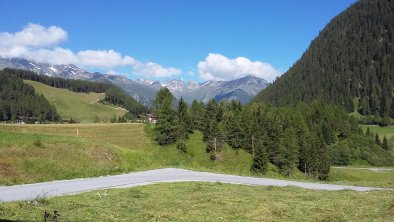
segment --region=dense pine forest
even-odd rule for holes
[[[87,93],[91,92],[98,93],[105,93],[105,99],[101,102],[123,107],[130,112],[126,115],[129,117],[135,116],[144,112],[148,112],[147,108],[140,104],[133,98],[125,93],[120,89],[111,84],[107,83],[94,82],[82,80],[67,79],[56,77],[51,77],[37,74],[31,71],[5,68],[3,72],[10,74],[22,79],[35,81],[57,88],[61,88],[68,89],[71,91],[81,93]]]
[[[255,102],[264,102],[281,106],[296,104],[303,101],[310,102],[316,99],[328,102],[332,102],[345,108],[348,112],[352,112],[355,107],[358,112],[364,115],[371,115],[394,118],[393,86],[394,82],[394,4],[393,0],[360,0],[332,20],[320,33],[300,59],[284,74],[256,96]]]
[[[0,121],[14,121],[19,118],[23,117],[23,121],[33,123],[37,121],[42,122],[50,122],[59,120],[59,116],[56,111],[55,107],[49,104],[49,103],[42,95],[38,95],[35,91],[33,87],[23,82],[22,79],[10,73],[6,71],[0,71]]]
[[[235,150],[242,149],[249,153],[253,159],[251,171],[264,174],[267,170],[270,163],[275,165],[283,175],[289,176],[298,170],[314,178],[327,179],[331,165],[348,165],[353,160],[366,160],[369,164],[378,166],[385,165],[394,165],[394,159],[390,152],[381,142],[378,137],[377,142],[371,135],[365,136],[354,118],[349,116],[343,108],[332,104],[316,101],[307,104],[301,103],[294,107],[276,107],[268,105],[255,103],[244,106],[237,101],[225,101],[218,104],[214,99],[205,104],[195,100],[189,108],[182,98],[178,103],[177,108],[173,108],[174,97],[168,89],[164,88],[158,91],[155,103],[155,113],[159,119],[155,128],[156,134],[156,141],[161,145],[176,143],[180,152],[188,152],[185,143],[193,129],[203,131],[203,140],[207,143],[206,151],[211,154],[212,161],[220,160],[220,153],[226,144]]]

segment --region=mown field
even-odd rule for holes
[[[353,191],[322,191],[308,190],[291,187],[281,188],[223,184],[219,183],[173,183],[171,184],[160,184],[131,188],[94,191],[78,195],[39,199],[34,200],[9,203],[0,203],[0,218],[5,218],[9,220],[42,221],[44,210],[52,213],[56,208],[60,214],[59,221],[393,221],[394,215],[394,191],[357,192]]]
[[[98,101],[104,98],[105,94],[103,93],[77,93],[70,91],[67,89],[62,89],[51,87],[41,83],[33,81],[25,80],[23,81],[33,86],[38,94],[43,94],[48,101],[55,106],[60,116],[64,119],[69,119],[71,118],[79,122],[94,122],[96,115],[99,119],[99,121],[109,122],[114,115],[118,116],[122,116],[127,112],[123,108],[117,107],[100,103]]]
[[[210,160],[209,155],[205,151],[206,144],[202,140],[201,132],[196,131],[187,142],[188,148],[187,153],[178,152],[175,145],[160,147],[153,140],[153,129],[145,125],[125,123],[126,124],[59,124],[37,125],[0,125],[0,184],[7,185],[48,181],[58,179],[65,179],[97,176],[168,167],[175,167],[199,170],[251,176],[261,176],[253,175],[250,171],[252,160],[249,154],[241,150],[236,151],[226,146],[220,154],[220,159],[215,161]],[[332,168],[328,183],[386,187],[394,187],[394,171],[373,171],[360,169]],[[270,165],[269,170],[264,177],[281,178],[317,182],[305,176],[300,172],[296,171],[291,178],[286,178],[281,175],[276,167]]]

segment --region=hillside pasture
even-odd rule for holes
[[[72,119],[84,123],[94,122],[97,115],[99,122],[109,122],[114,115],[119,116],[123,116],[127,111],[119,107],[103,104],[98,101],[102,100],[106,95],[103,93],[79,93],[73,92],[67,89],[56,88],[37,82],[28,80],[24,80],[24,82],[29,84],[34,87],[36,92],[43,95],[56,109],[62,119]]]

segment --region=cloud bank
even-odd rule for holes
[[[230,59],[220,54],[215,53],[211,53],[203,61],[198,62],[198,71],[201,78],[205,80],[225,81],[240,78],[249,75],[251,75],[271,81],[281,74],[274,67],[268,63],[257,61],[252,61],[247,58],[243,57],[238,57],[234,59]]]
[[[0,57],[5,58],[24,58],[38,62],[54,64],[73,64],[85,67],[109,69],[110,70],[121,67],[130,67],[135,74],[148,78],[157,77],[155,78],[170,77],[182,73],[182,70],[171,67],[164,67],[159,64],[152,62],[142,62],[128,55],[124,56],[120,53],[113,50],[85,50],[76,52],[57,46],[61,43],[67,40],[68,36],[67,32],[61,28],[56,26],[45,27],[38,24],[29,23],[20,31],[12,34],[6,32],[0,33]]]

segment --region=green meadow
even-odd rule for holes
[[[0,156],[2,160],[0,164],[0,183],[6,185],[30,183],[63,179],[100,176],[167,167],[174,167],[250,176],[256,176],[316,182],[297,171],[289,178],[282,176],[274,165],[270,165],[268,172],[264,175],[255,175],[250,172],[252,160],[251,156],[243,150],[234,150],[227,146],[219,154],[219,159],[215,161],[210,160],[210,155],[205,151],[206,145],[202,140],[202,135],[199,131],[195,131],[187,142],[188,149],[186,153],[178,151],[175,145],[163,146],[158,146],[154,140],[154,134],[152,126],[135,123],[121,123],[101,124],[57,124],[35,125],[0,125]],[[394,187],[394,171],[373,171],[360,169],[338,168],[332,168],[327,183],[333,183],[368,186]]]
[[[393,137],[394,135],[394,126],[392,125],[385,127],[381,127],[377,125],[360,125],[365,133],[368,127],[373,134],[378,133],[381,139],[382,138],[385,136],[389,139]]]
[[[71,119],[75,120],[79,122],[94,122],[97,116],[100,122],[109,122],[114,115],[118,116],[122,116],[127,112],[122,108],[113,106],[100,103],[98,102],[105,97],[105,93],[78,93],[70,91],[67,89],[62,89],[56,88],[34,81],[24,80],[24,82],[29,84],[34,87],[36,92],[43,95],[49,102],[55,106],[58,112],[62,119]]]

